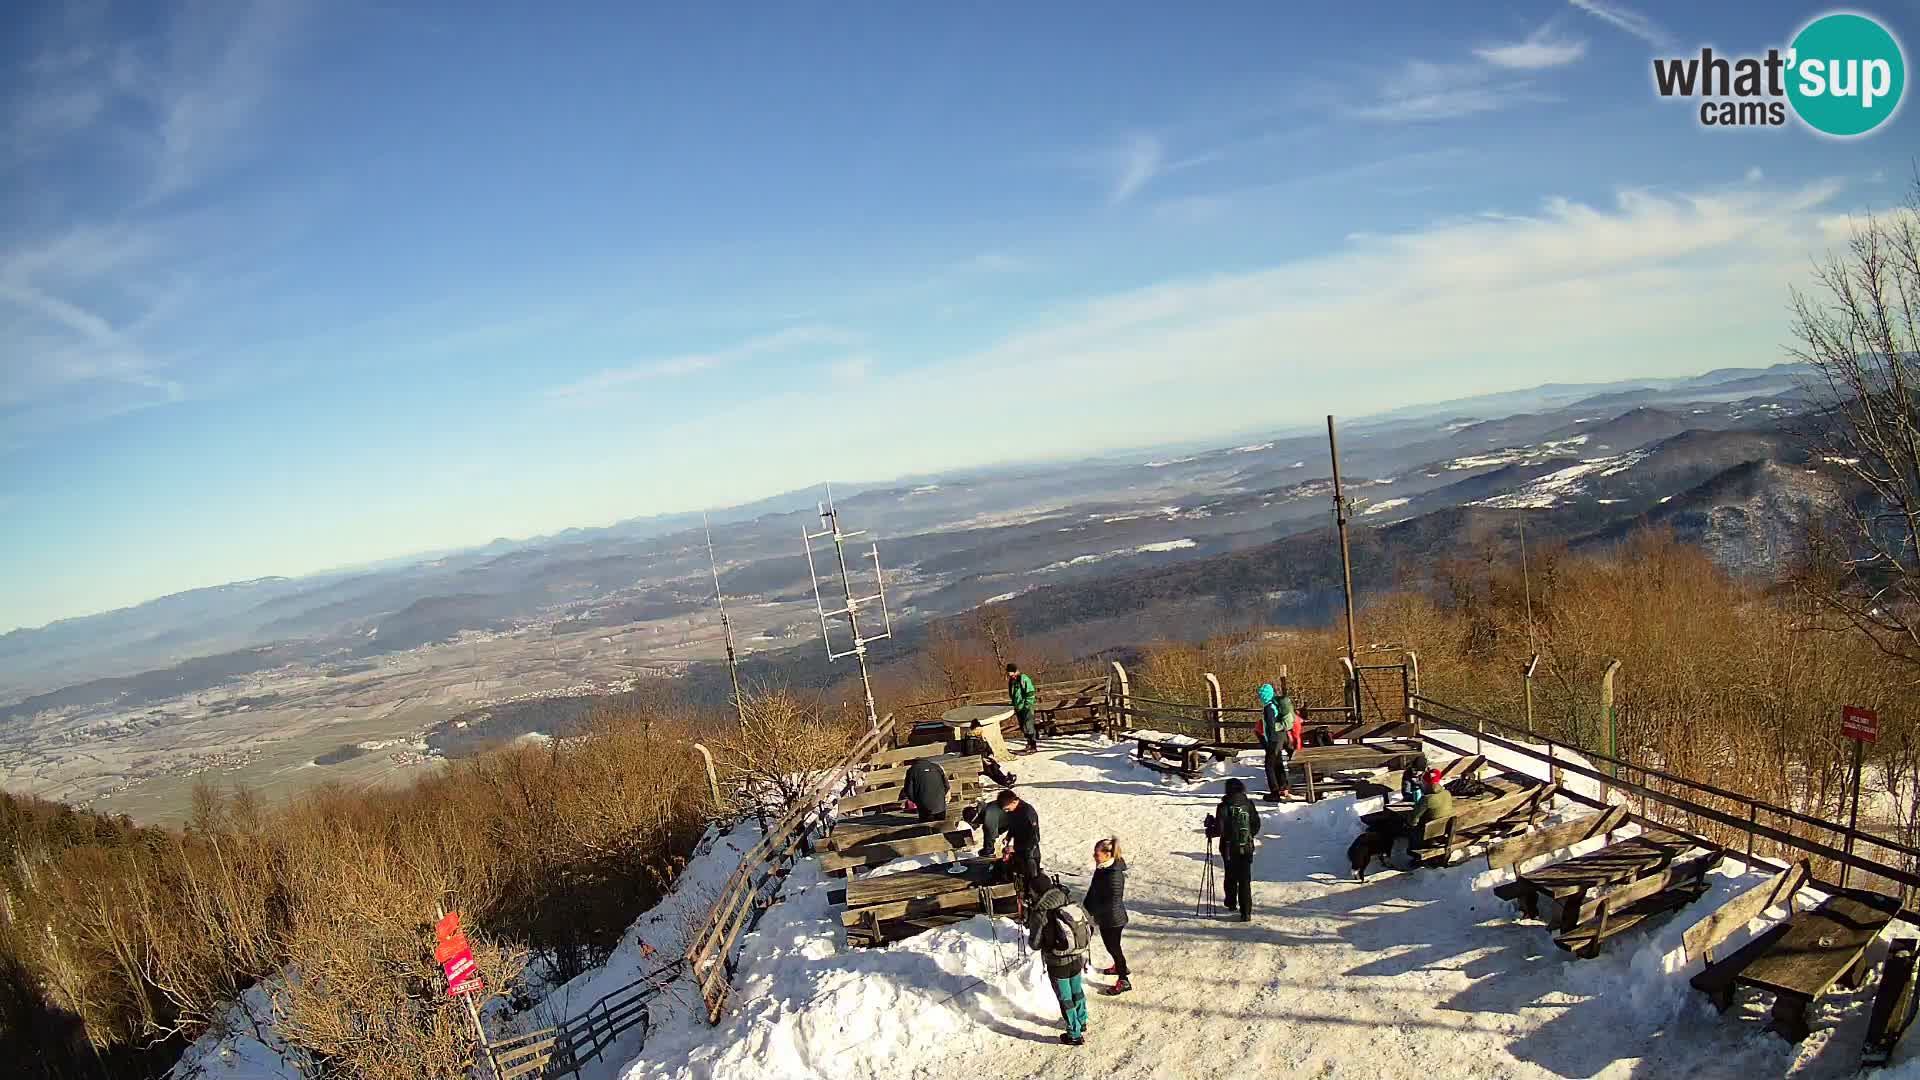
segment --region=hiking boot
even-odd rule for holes
[[[1082,1046],[1086,1040],[1084,1035],[1077,1036],[1063,1032],[1059,1038],[1063,1044],[1071,1046]]]
[[[1103,996],[1115,996],[1129,991],[1132,989],[1129,978],[1121,977],[1115,984],[1102,990]]]
[[[1242,922],[1251,922],[1251,917],[1249,912],[1240,912],[1237,917],[1237,921]]]
[[[1109,966],[1100,970],[1100,974],[1110,976],[1119,974],[1117,966]]]

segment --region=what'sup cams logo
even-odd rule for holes
[[[1905,65],[1900,43],[1880,23],[1864,15],[1842,12],[1817,17],[1798,32],[1785,50],[1769,49],[1764,56],[1725,57],[1706,47],[1696,56],[1653,60],[1654,84],[1660,97],[1700,99],[1698,121],[1706,127],[1779,127],[1787,124],[1789,112],[1818,133],[1843,138],[1864,135],[1883,125],[1897,110],[1904,91]]]

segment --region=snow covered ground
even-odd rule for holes
[[[1250,752],[1194,784],[1131,763],[1128,745],[1084,737],[1059,740],[1017,764],[1021,791],[1039,809],[1047,864],[1083,890],[1095,839],[1117,834],[1129,860],[1127,945],[1136,991],[1114,999],[1093,992],[1111,980],[1091,975],[1089,1044],[1077,1049],[1058,1044],[1059,1017],[1039,964],[1008,921],[977,918],[880,950],[844,950],[827,894],[833,887],[808,859],[795,868],[784,899],[745,940],[729,1013],[711,1028],[685,981],[656,1003],[654,1030],[643,1050],[629,1043],[582,1073],[585,1080],[868,1078],[1098,1077],[1531,1078],[1822,1078],[1854,1075],[1874,986],[1831,998],[1813,1011],[1814,1035],[1798,1048],[1765,1031],[1765,999],[1747,1001],[1723,1018],[1687,985],[1679,938],[1686,927],[1759,876],[1725,863],[1710,897],[1648,930],[1619,938],[1599,960],[1570,961],[1540,923],[1523,921],[1490,890],[1508,877],[1476,857],[1447,870],[1375,873],[1364,885],[1351,881],[1343,850],[1377,800],[1329,799],[1315,806],[1261,804],[1263,846],[1255,861],[1255,921],[1244,925],[1194,914],[1207,850],[1200,828],[1229,772],[1260,788],[1258,755]],[[675,894],[637,923],[609,966],[556,991],[549,1012],[563,1014],[664,961],[752,835],[744,826],[696,859]],[[1920,1055],[1904,1047],[1883,1080],[1920,1080]]]

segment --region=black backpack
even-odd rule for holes
[[[1492,790],[1487,784],[1477,778],[1471,777],[1463,777],[1452,781],[1445,785],[1446,790],[1456,798],[1472,798],[1485,795]]]

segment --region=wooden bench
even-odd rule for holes
[[[1167,739],[1137,734],[1132,737],[1136,744],[1135,760],[1144,765],[1164,771],[1177,773],[1190,780],[1196,778],[1204,767],[1203,757],[1206,761],[1221,760],[1230,755],[1231,751],[1202,742],[1177,742]]]
[[[837,821],[820,846],[828,851],[840,851],[862,844],[895,839],[903,839],[951,831],[962,826],[963,808],[951,807],[949,815],[943,820],[930,822],[922,821],[917,814],[896,810],[880,809]]]
[[[1450,817],[1426,822],[1409,846],[1409,854],[1423,865],[1442,866],[1450,864],[1456,851],[1481,841],[1508,837],[1530,829],[1539,813],[1549,807],[1558,790],[1558,784],[1530,783],[1513,790],[1497,786],[1491,796],[1469,800],[1455,799],[1455,811]]]
[[[837,813],[844,818],[864,811],[900,803],[903,796],[903,787],[896,785],[861,792],[841,798],[837,804]],[[984,786],[975,778],[950,787],[948,794],[949,806],[970,806],[981,798]]]
[[[1035,722],[1042,734],[1050,736],[1102,730],[1106,721],[1104,715],[1107,687],[1107,680],[1103,677],[1080,684],[1048,691],[1038,696],[1035,705]]]
[[[1440,783],[1445,784],[1457,779],[1477,777],[1488,762],[1484,755],[1475,754],[1453,758],[1440,768]]]
[[[865,766],[866,771],[894,765],[908,764],[921,758],[963,752],[960,748],[943,739],[919,744],[912,744],[875,754]]]
[[[863,790],[903,786],[909,769],[923,761],[938,764],[951,785],[977,778],[984,768],[979,756],[960,754],[943,754],[903,763],[886,764],[868,769],[858,777]]]
[[[1731,1008],[1741,986],[1774,993],[1773,1029],[1791,1042],[1800,1042],[1808,1033],[1807,1008],[1837,985],[1856,988],[1865,976],[1867,948],[1897,914],[1899,905],[1893,898],[1855,891],[1836,893],[1811,910],[1796,910],[1795,895],[1810,875],[1804,860],[1725,905],[1689,930],[1684,939],[1688,956],[1705,955],[1708,966],[1689,981],[1723,1012]],[[1776,904],[1786,904],[1790,915],[1724,959],[1713,960],[1713,947]]]
[[[1915,960],[1920,957],[1920,939],[1902,938],[1892,942],[1884,964],[1862,1052],[1862,1068],[1873,1068],[1887,1064],[1899,1041],[1913,1021],[1920,998],[1915,992]]]
[[[1015,883],[990,884],[991,861],[974,859],[961,864],[967,868],[966,874],[952,875],[946,866],[926,867],[878,877],[852,880],[845,889],[829,893],[829,903],[845,905],[840,918],[851,945],[878,945],[900,940],[931,927],[964,919],[981,912],[992,914],[1012,908],[1020,887]]]
[[[1491,846],[1488,850],[1488,869],[1492,870],[1517,865],[1527,860],[1550,852],[1572,847],[1598,836],[1609,835],[1628,824],[1629,816],[1625,807],[1614,806],[1598,814],[1589,815],[1536,831],[1518,839]]]
[[[1701,898],[1710,888],[1705,876],[1722,861],[1723,851],[1715,847],[1698,856],[1676,862],[1617,887],[1600,897],[1566,905],[1564,921],[1570,927],[1555,936],[1555,943],[1578,958],[1593,958],[1607,939],[1628,931],[1647,920],[1679,909]]]
[[[972,830],[964,828],[916,837],[882,840],[856,845],[840,851],[826,853],[820,856],[820,864],[823,872],[830,874],[880,866],[898,859],[963,851],[972,846]]]

